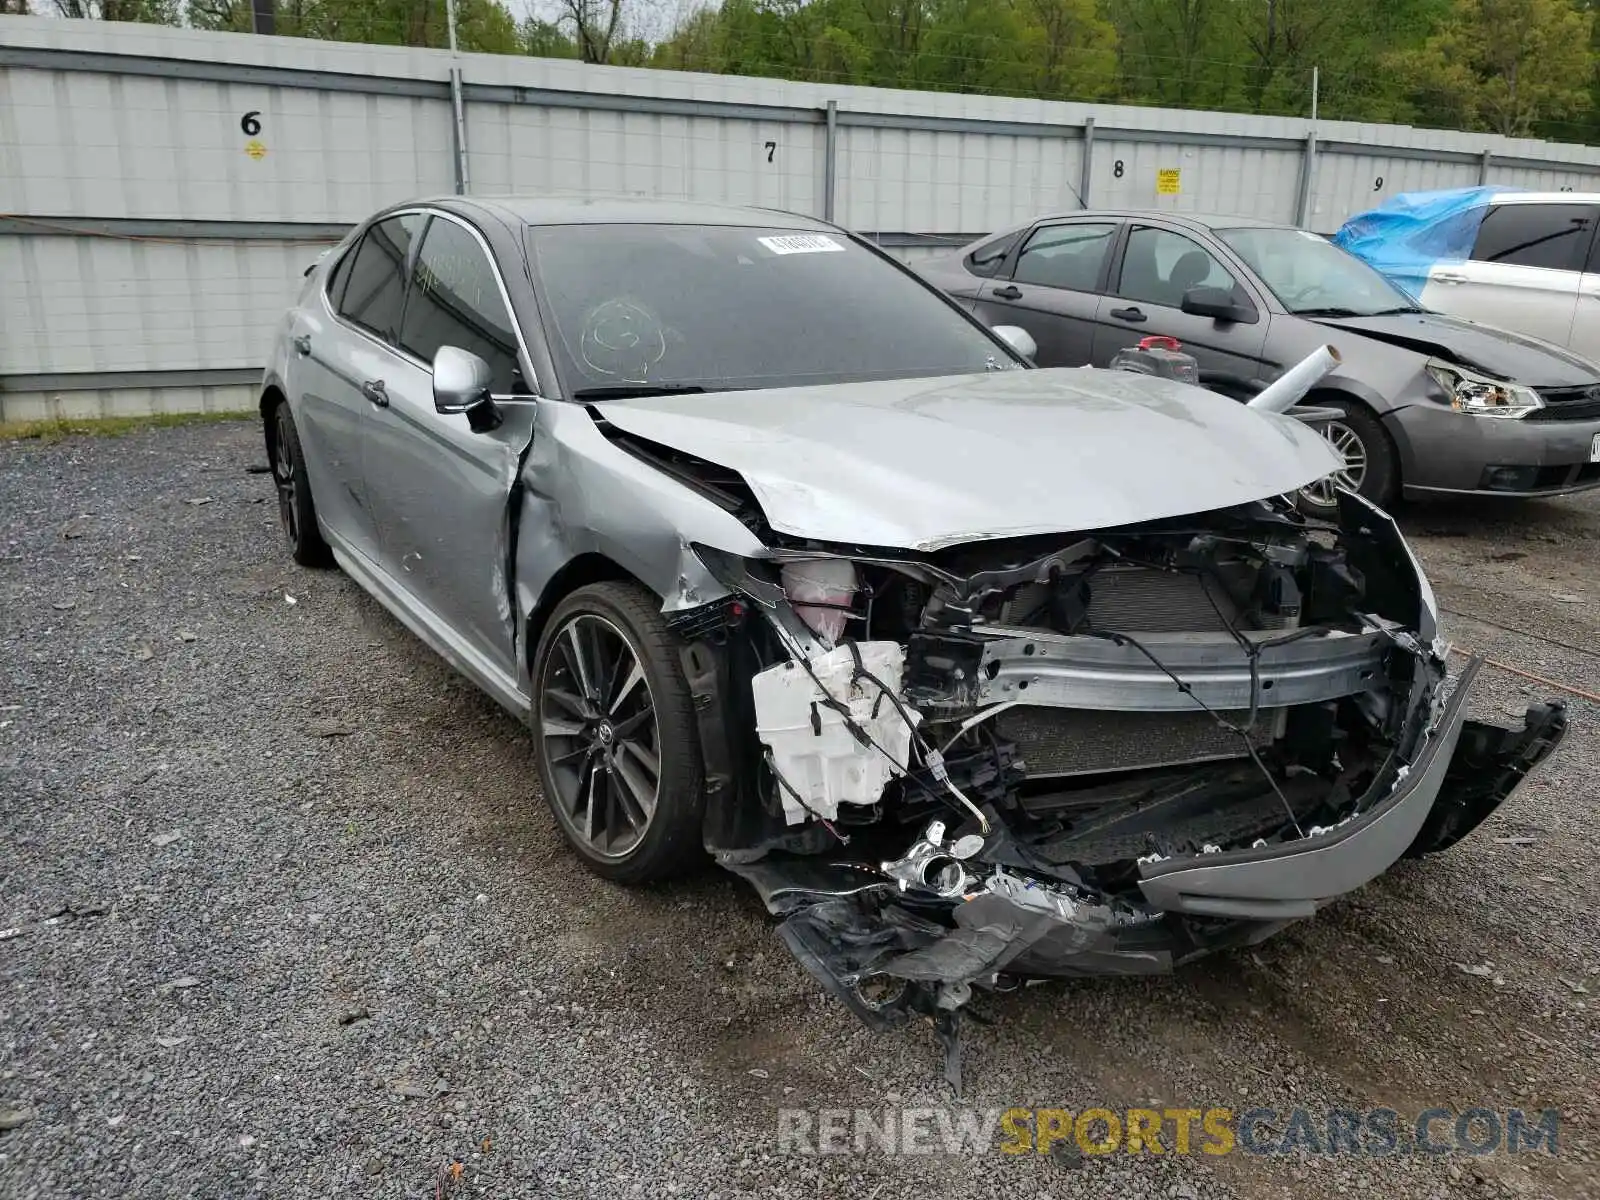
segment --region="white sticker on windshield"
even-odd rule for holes
[[[827,234],[793,234],[780,236],[759,237],[758,241],[774,254],[782,255],[842,251],[846,248]]]

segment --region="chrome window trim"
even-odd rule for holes
[[[469,222],[453,213],[427,206],[413,206],[387,212],[363,226],[360,235],[345,254],[352,253],[375,224],[412,214],[447,220],[466,230],[475,240],[486,257],[517,340],[520,368],[533,396],[490,396],[493,401],[527,402],[539,399],[539,385],[521,325],[517,317],[495,255],[482,233]],[[327,292],[328,280],[333,272],[330,268],[324,272],[318,292],[325,314],[341,327],[365,337],[384,349],[432,374],[432,365],[397,344],[392,344],[342,316],[333,305]],[[408,279],[406,286],[408,297],[410,283]],[[344,261],[344,254],[334,264]],[[424,227],[423,240],[428,232]]]

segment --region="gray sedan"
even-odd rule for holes
[[[1337,482],[1381,503],[1429,494],[1481,492],[1505,496],[1552,495],[1600,486],[1600,368],[1566,349],[1530,337],[1425,310],[1364,263],[1314,233],[1240,218],[1121,212],[1085,212],[1043,219],[987,238],[951,256],[919,265],[922,273],[989,323],[1021,326],[1034,337],[1040,366],[1106,365],[1116,353],[1148,335],[1175,336],[1198,361],[1204,386],[1244,400],[1322,343],[1336,346],[1343,363],[1308,400],[1315,406],[1337,408],[1341,417],[1322,427],[1345,461],[1342,472],[1307,489],[1304,500],[1315,513],[1333,512]]]
[[[1033,369],[971,315],[871,246],[817,220],[690,204],[442,199],[381,211],[313,269],[280,328],[260,398],[287,543],[302,565],[335,563],[531,730],[542,797],[574,851],[599,875],[633,884],[715,861],[748,881],[778,916],[783,939],[818,980],[874,1026],[929,1014],[953,1046],[955,1015],[974,987],[1004,989],[1030,977],[1163,970],[1207,952],[1260,939],[1411,856],[1446,849],[1482,821],[1563,736],[1560,705],[1536,705],[1516,730],[1467,721],[1463,707],[1476,664],[1450,679],[1432,591],[1391,518],[1356,494],[1339,492],[1333,520],[1312,523],[1283,498],[1339,465],[1325,441],[1296,419],[1168,380],[1117,371]]]

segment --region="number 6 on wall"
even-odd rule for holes
[[[259,110],[253,110],[244,114],[240,122],[240,127],[243,133],[252,137],[260,133],[262,127],[259,118],[260,114]]]

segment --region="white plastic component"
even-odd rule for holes
[[[848,614],[846,610],[859,586],[855,565],[844,559],[817,559],[785,563],[780,572],[782,586],[797,614],[811,630],[830,644],[836,643],[843,632]]]
[[[1333,345],[1324,345],[1314,350],[1298,363],[1288,369],[1275,381],[1247,402],[1247,406],[1261,411],[1281,413],[1300,402],[1313,386],[1340,364],[1341,356]]]
[[[758,736],[771,753],[773,764],[788,786],[778,785],[787,824],[799,824],[814,816],[833,820],[841,804],[876,804],[889,780],[906,772],[913,733],[897,708],[871,679],[853,680],[855,661],[849,646],[842,646],[808,660],[826,695],[800,663],[788,662],[765,669],[751,679]],[[864,668],[898,697],[904,662],[904,648],[894,641],[856,643]],[[860,744],[848,729],[844,716],[825,702],[828,695],[848,707],[852,719],[882,750]],[[906,711],[915,721],[919,715],[907,705]]]

